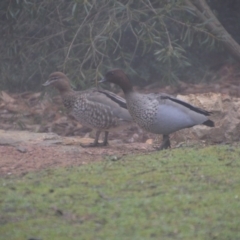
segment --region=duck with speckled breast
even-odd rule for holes
[[[96,134],[94,142],[90,144],[86,145],[80,145],[83,147],[89,147],[106,146],[108,143],[108,133],[112,131],[117,131],[128,126],[132,123],[132,119],[127,109],[126,102],[123,98],[111,92],[106,90],[93,88],[83,91],[74,91],[71,87],[69,78],[65,74],[61,72],[55,72],[49,75],[49,79],[42,86],[52,86],[56,88],[59,92],[62,98],[64,106],[68,111],[69,115],[73,117],[83,125],[91,128],[96,130]],[[105,133],[105,135],[103,143],[99,143],[98,141],[100,134],[103,130]]]
[[[159,150],[166,149],[171,147],[169,136],[170,134],[182,129],[191,127],[202,124],[209,127],[214,127],[214,122],[209,119],[211,112],[202,109],[194,106],[188,103],[176,98],[170,95],[162,93],[156,94],[155,93],[145,94],[139,93],[133,90],[133,87],[129,79],[122,69],[114,69],[107,72],[105,76],[99,83],[108,82],[113,83],[117,85],[123,90],[127,104],[127,107],[133,119],[140,127],[149,132],[157,134],[163,134],[163,139],[162,143],[157,149]]]

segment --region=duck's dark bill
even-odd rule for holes
[[[41,85],[43,86],[47,86],[51,84],[52,83],[48,80],[43,84]]]
[[[101,83],[108,81],[106,79],[106,78],[103,78],[97,82]]]

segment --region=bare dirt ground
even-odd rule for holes
[[[62,137],[52,133],[33,133],[25,131],[10,131],[0,130],[0,134],[1,138],[0,143],[0,175],[5,176],[15,174],[20,175],[28,173],[29,171],[33,171],[55,167],[77,166],[101,160],[105,158],[108,158],[112,160],[118,160],[123,156],[134,153],[145,153],[153,150],[152,146],[146,143],[133,143],[130,145],[126,143],[121,143],[113,141],[110,141],[109,146],[97,148],[81,148],[80,143],[85,144],[94,141],[90,138],[68,137]]]

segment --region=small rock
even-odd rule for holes
[[[16,147],[17,150],[22,153],[26,153],[27,151],[27,149],[21,146]]]
[[[110,143],[117,144],[122,144],[124,142],[120,139],[114,139],[110,141],[112,142]]]
[[[121,157],[114,155],[109,155],[111,156],[107,156],[107,160],[113,161],[117,161],[121,159]]]

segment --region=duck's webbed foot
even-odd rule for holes
[[[96,145],[95,141],[94,143],[84,144],[80,144],[80,146],[84,148],[93,147],[99,147],[100,146],[98,142]]]
[[[89,147],[96,147],[107,146],[108,144],[108,133],[106,130],[105,133],[104,141],[101,143],[98,142],[101,131],[97,131],[96,134],[94,142],[89,144],[80,144],[80,146],[84,148]]]
[[[169,135],[163,135],[163,139],[161,145],[155,149],[160,150],[171,148],[171,143],[170,142]]]

